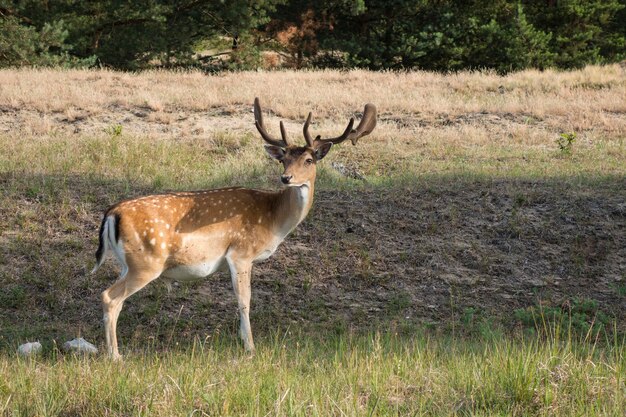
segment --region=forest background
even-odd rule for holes
[[[626,0],[483,0],[461,1],[435,0],[254,0],[206,1],[140,0],[131,2],[118,0],[81,1],[75,0],[32,0],[12,1],[0,0],[0,67],[38,66],[101,67],[132,71],[157,68],[198,68],[211,72],[226,70],[247,70],[277,68],[365,68],[375,70],[402,70],[415,69],[441,71],[472,69],[493,69],[500,74],[529,68],[580,68],[588,64],[604,64],[626,59]]]

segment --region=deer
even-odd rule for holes
[[[316,173],[316,164],[326,156],[331,147],[350,139],[355,146],[358,139],[371,133],[376,126],[377,112],[373,103],[366,104],[359,125],[353,130],[355,119],[351,118],[344,132],[338,137],[322,139],[319,135],[313,138],[309,131],[312,116],[310,112],[302,128],[306,146],[298,146],[289,140],[283,122],[280,122],[281,140],[269,134],[265,127],[259,99],[254,99],[255,126],[264,141],[267,154],[282,163],[284,169],[280,179],[284,187],[277,191],[233,187],[207,190],[161,193],[125,200],[111,206],[104,213],[100,228],[94,274],[111,252],[121,268],[119,278],[101,294],[107,351],[112,359],[120,359],[116,328],[119,315],[126,299],[160,277],[170,281],[204,278],[222,268],[228,267],[238,306],[239,322],[239,335],[246,351],[252,354],[255,350],[249,316],[251,299],[251,272],[253,264],[268,259],[290,233],[304,220],[312,206]]]

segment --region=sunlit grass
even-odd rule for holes
[[[129,135],[67,137],[60,135],[39,140],[31,138],[0,137],[0,143],[7,150],[0,155],[0,171],[59,176],[80,176],[92,179],[124,181],[131,187],[140,184],[153,190],[196,189],[235,185],[275,188],[280,170],[276,163],[266,156],[259,140],[248,135],[238,136],[228,133],[219,133],[209,142],[198,140],[174,141],[161,138],[153,139]],[[552,148],[530,147],[522,145],[493,145],[465,147],[451,144],[428,144],[400,150],[391,145],[368,144],[364,142],[358,147],[345,145],[334,150],[319,166],[320,180],[318,186],[326,188],[337,188],[394,183],[398,185],[437,175],[455,176],[467,179],[489,177],[505,179],[543,179],[558,178],[573,182],[592,181],[596,176],[606,177],[623,175],[625,171],[626,147],[622,141],[594,145],[576,144],[571,155],[560,154],[555,144]],[[345,168],[343,173],[335,164]],[[350,172],[357,174],[351,179]]]
[[[0,357],[0,410],[3,415],[159,415],[364,415],[520,415],[570,416],[575,415],[622,415],[625,394],[626,345],[623,340],[600,340],[568,336],[566,331],[557,330],[549,337],[529,336],[476,338],[472,339],[430,334],[419,331],[401,335],[386,333],[349,334],[321,337],[278,332],[263,339],[255,356],[249,358],[232,339],[217,336],[217,340],[198,341],[189,347],[155,351],[154,347],[128,354],[122,363],[113,363],[104,358],[84,359],[53,354],[45,359],[26,360],[6,355]]]

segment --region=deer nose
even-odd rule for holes
[[[289,183],[293,176],[291,175],[281,175],[281,180],[283,184],[289,184]]]

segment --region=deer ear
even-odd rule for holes
[[[275,159],[280,161],[284,158],[285,152],[285,150],[278,146],[270,145],[265,145],[265,149],[269,156]]]
[[[332,142],[326,142],[328,143],[324,143],[315,149],[315,152],[316,160],[320,160],[324,158],[330,149],[332,145]]]

